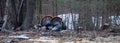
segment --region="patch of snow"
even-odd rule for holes
[[[92,17],[92,24],[93,22],[94,26],[97,26],[98,23],[99,25],[98,24],[99,28],[102,26],[102,16],[99,17]],[[98,18],[99,20],[96,19]]]
[[[112,26],[113,25],[118,24],[116,25],[120,25],[120,16],[110,16],[109,18],[111,21]]]
[[[25,35],[27,34],[21,34],[23,35],[11,36],[8,37],[12,38],[23,38],[28,39],[30,38]]]

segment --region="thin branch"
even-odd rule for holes
[[[25,0],[22,0],[20,4],[20,6],[18,10],[18,14],[17,21],[19,21],[19,17],[21,9],[23,5],[23,1]]]

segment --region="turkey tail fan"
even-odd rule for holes
[[[62,22],[62,18],[58,17],[54,17],[51,21],[57,20],[56,21]]]

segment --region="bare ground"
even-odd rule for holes
[[[120,42],[120,38],[119,34],[107,32],[108,31],[82,31],[78,32],[74,30],[66,30],[61,32],[51,31],[37,30],[27,30],[29,31],[24,31],[10,32],[0,32],[0,43],[119,43]]]

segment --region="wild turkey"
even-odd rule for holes
[[[51,21],[51,23],[53,27],[51,30],[60,31],[61,30],[65,30],[66,28],[65,24],[63,23],[61,18],[59,17],[54,17]]]
[[[52,29],[51,21],[53,17],[51,16],[46,16],[42,18],[41,22],[41,26],[45,26],[48,31],[51,27]]]

